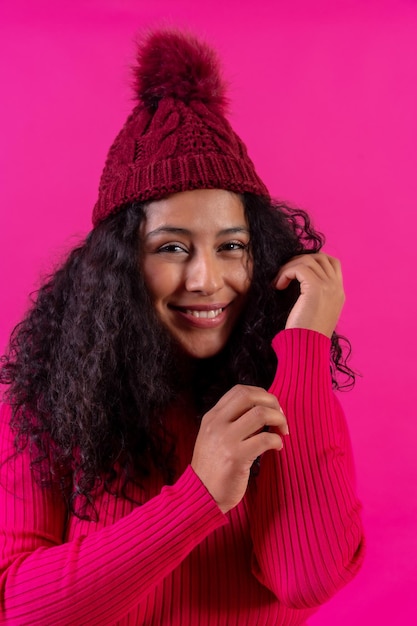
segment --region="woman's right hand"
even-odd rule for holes
[[[277,431],[283,436],[289,433],[286,419],[275,396],[258,387],[243,385],[237,385],[224,394],[213,408],[204,415],[196,441],[191,466],[224,513],[236,506],[244,496],[249,479],[251,467],[256,458],[269,449],[281,450],[283,446],[282,438]],[[271,426],[272,431],[265,430]]]

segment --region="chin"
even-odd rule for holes
[[[183,354],[189,358],[198,360],[202,360],[211,358],[216,356],[221,353],[225,346],[227,342],[221,343],[222,344],[204,346],[200,345],[193,345],[185,344],[180,341],[178,345],[180,350]]]
[[[199,350],[183,350],[186,356],[188,356],[188,357],[196,360],[200,360],[209,359],[218,355],[222,350],[222,348],[220,348],[216,350],[205,350],[207,351]]]

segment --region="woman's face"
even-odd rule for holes
[[[244,307],[251,280],[252,264],[249,253],[249,229],[241,199],[237,194],[223,190],[202,189],[177,193],[163,199],[149,203],[145,209],[146,217],[141,227],[142,251],[142,271],[158,317],[186,353],[195,358],[207,358],[215,355],[225,346]]]

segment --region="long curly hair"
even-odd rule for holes
[[[158,320],[139,268],[141,249],[139,227],[145,215],[143,204],[133,203],[102,222],[90,232],[83,244],[73,249],[64,263],[40,288],[26,317],[13,331],[7,354],[1,358],[0,383],[7,384],[6,397],[12,408],[12,420],[17,454],[29,446],[34,473],[41,485],[62,490],[70,511],[79,517],[90,519],[94,512],[93,489],[99,484],[112,493],[118,476],[122,475],[122,494],[130,482],[139,484],[155,466],[169,484],[175,478],[175,444],[164,422],[167,407],[180,396],[184,383],[175,342]],[[233,385],[239,383],[269,387],[277,365],[270,341],[284,327],[289,313],[299,294],[297,281],[284,291],[276,291],[271,285],[279,268],[296,254],[318,252],[324,243],[323,235],[314,230],[306,213],[263,197],[244,193],[243,200],[250,231],[250,250],[253,261],[253,276],[247,305],[224,350],[213,358],[196,362],[191,381],[197,413],[201,416]],[[333,333],[330,366],[335,389],[354,385],[354,373],[345,362],[350,352],[349,341]]]

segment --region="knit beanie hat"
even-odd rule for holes
[[[136,95],[138,102],[110,149],[99,185],[99,197],[93,211],[93,226],[133,201],[148,201],[160,199],[172,193],[203,188],[231,190],[238,193],[249,192],[268,197],[268,191],[256,173],[245,146],[225,118],[226,101],[225,90],[216,53],[193,36],[173,30],[152,32],[138,47],[138,65],[134,73]]]

